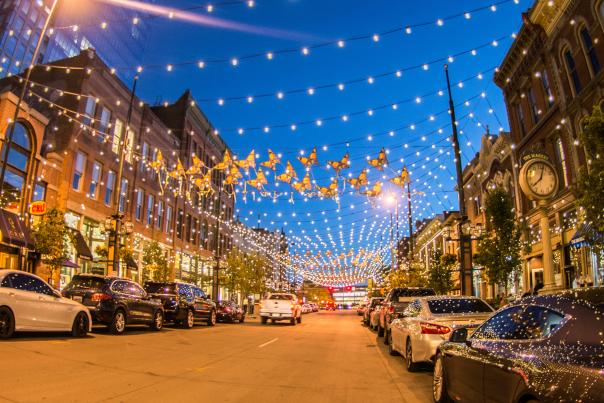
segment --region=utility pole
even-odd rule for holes
[[[8,133],[3,140],[5,146],[4,147],[2,153],[2,162],[0,172],[0,199],[4,193],[4,186],[9,148],[12,142],[15,128],[21,109],[21,104],[22,104],[29,85],[31,73],[35,65],[50,22],[58,4],[59,0],[54,0],[41,31],[32,56],[30,64],[26,70],[22,85],[21,91],[16,105],[15,110],[11,124],[10,124]],[[24,200],[21,200],[21,208],[24,209]]]
[[[459,261],[460,265],[460,286],[462,295],[472,295],[472,267],[471,240],[469,236],[465,234],[463,230],[467,217],[465,203],[461,157],[455,113],[455,108],[452,95],[448,67],[445,63],[444,69],[445,71],[449,101],[449,110],[451,118],[452,130],[452,138],[455,157],[457,182],[460,217],[458,224],[458,229],[460,253],[460,257]]]
[[[118,172],[116,178],[116,182],[114,185],[114,198],[113,202],[115,207],[115,212],[112,217],[115,221],[115,226],[113,236],[113,245],[112,268],[114,272],[117,267],[118,276],[123,276],[124,272],[120,266],[120,258],[119,254],[120,246],[120,236],[122,220],[124,216],[120,209],[121,184],[122,180],[126,149],[130,127],[136,88],[138,80],[138,76],[135,75],[132,86],[130,100],[125,128],[125,131],[121,137],[119,147],[119,161]]]

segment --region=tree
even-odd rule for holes
[[[33,231],[35,239],[35,249],[41,256],[41,260],[50,269],[50,278],[54,278],[56,273],[61,269],[68,257],[67,241],[71,235],[64,221],[64,212],[54,208],[47,212],[35,226]]]
[[[433,288],[437,294],[446,294],[452,290],[454,284],[452,276],[452,273],[457,264],[457,256],[450,254],[443,254],[443,252],[438,249],[436,249],[431,257],[431,263],[428,272],[428,283],[429,287]]]
[[[270,262],[266,257],[256,252],[247,254],[237,248],[233,248],[228,254],[226,259],[227,267],[225,271],[225,278],[223,284],[226,284],[233,291],[240,291],[243,297],[253,294],[261,294],[267,290],[266,282],[267,278],[271,271]]]
[[[427,285],[427,281],[424,268],[422,263],[416,260],[412,260],[406,269],[400,268],[389,272],[386,278],[386,288],[391,289],[397,287],[424,287]]]
[[[168,281],[170,274],[170,270],[165,253],[157,241],[148,242],[143,249],[143,265],[144,269],[150,271],[152,274],[152,278],[156,281]]]
[[[486,228],[486,234],[481,237],[478,244],[478,250],[475,261],[484,267],[488,278],[492,284],[497,284],[506,288],[511,275],[518,276],[520,269],[520,251],[521,247],[520,238],[521,231],[516,221],[512,199],[508,192],[499,187],[487,193],[485,202]]]
[[[588,165],[581,168],[575,189],[577,196],[577,203],[583,210],[585,221],[591,224],[591,233],[585,234],[597,254],[604,250],[604,210],[601,203],[604,199],[604,114],[599,106],[594,106],[592,114],[586,118],[584,129],[579,135],[581,143],[584,145],[588,161]]]

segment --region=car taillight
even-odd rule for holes
[[[394,306],[390,306],[389,309],[389,313],[394,314],[395,312],[395,308]]]
[[[91,299],[92,301],[97,302],[111,299],[111,296],[107,294],[103,293],[94,293],[93,295],[92,293]]]
[[[425,322],[420,322],[421,332],[423,334],[446,334],[450,332],[451,330],[449,327]]]

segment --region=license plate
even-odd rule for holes
[[[82,297],[80,296],[72,296],[72,298],[73,300],[81,303],[82,301]]]
[[[281,316],[280,315],[279,313],[273,313],[272,316],[277,317]]]

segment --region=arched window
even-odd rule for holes
[[[582,87],[581,81],[579,75],[574,57],[570,49],[565,47],[562,54],[568,77],[570,84],[575,95],[581,91]]]
[[[14,128],[12,140],[9,146],[3,189],[4,195],[4,200],[9,208],[17,208],[22,200],[32,152],[31,136],[29,130],[21,123],[17,122]],[[11,126],[8,126],[4,136],[8,136]],[[4,157],[4,150],[1,151],[0,158]]]
[[[579,30],[579,37],[583,51],[588,62],[590,69],[590,73],[594,76],[600,71],[601,67],[594,44],[593,40],[589,31],[586,26],[582,26]]]

